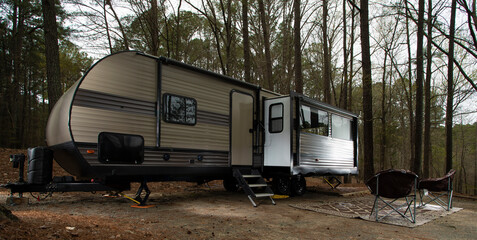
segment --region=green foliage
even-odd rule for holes
[[[46,70],[44,38],[42,28],[43,21],[41,7],[41,1],[4,1],[0,3],[4,15],[0,16],[0,56],[1,60],[0,69],[0,109],[1,113],[0,118],[0,146],[17,148],[38,145],[44,145],[44,130],[48,116],[48,110],[46,76]],[[75,82],[93,61],[85,54],[80,52],[78,48],[68,40],[70,31],[63,27],[59,21],[59,26],[61,79],[65,90]],[[66,12],[58,6],[58,19],[66,19]]]

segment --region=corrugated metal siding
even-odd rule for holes
[[[72,141],[68,126],[69,116],[69,112],[72,101],[73,101],[74,93],[80,81],[77,81],[58,101],[55,105],[52,111],[49,116],[46,128],[46,140],[48,146],[52,146],[63,143]]]
[[[271,98],[275,98],[281,96],[283,96],[279,94],[265,89],[261,89],[260,94],[261,97]]]
[[[302,132],[300,135],[300,166],[326,167],[327,168],[350,168],[354,167],[353,150],[353,141],[340,140]]]
[[[167,123],[161,120],[161,140],[160,147],[181,148],[198,149],[222,151],[229,151],[229,131],[228,120],[230,105],[230,93],[233,89],[248,93],[254,96],[254,91],[234,85],[220,79],[200,73],[170,65],[162,65],[162,82],[161,84],[162,94],[166,93],[193,98],[197,101],[197,107],[198,117],[196,126],[189,126]],[[203,112],[207,112],[209,116],[217,115],[221,116],[220,121],[214,124],[205,120]]]
[[[80,88],[96,91],[129,98],[152,102],[156,102],[157,82],[157,62],[153,59],[137,54],[134,52],[126,52],[109,56],[97,64],[90,70],[80,86]]]
[[[86,75],[80,85],[76,94],[71,112],[70,126],[73,137],[76,142],[97,143],[99,132],[109,132],[140,135],[144,137],[146,146],[156,146],[156,127],[155,104],[157,100],[157,62],[153,59],[139,55],[134,52],[123,52],[106,57],[96,64]]]
[[[229,116],[230,90],[235,89],[249,93],[253,95],[253,91],[239,87],[213,77],[187,70],[178,68],[177,67],[164,65],[162,68],[162,93],[170,93],[197,99],[198,109],[205,111],[226,115]]]
[[[129,113],[92,108],[78,106],[74,106],[71,115],[71,127],[74,140],[77,142],[98,143],[98,136],[100,132],[109,132],[140,135],[144,137],[145,142],[145,146],[156,146],[156,117]]]
[[[205,124],[198,123],[194,126],[190,126],[170,123],[161,122],[161,147],[172,148],[201,149],[223,151],[229,151],[229,130],[228,126]]]

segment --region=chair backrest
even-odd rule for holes
[[[413,189],[415,185],[415,181],[417,180],[418,176],[414,173],[410,171],[406,170],[389,169],[377,173],[366,182],[366,184],[370,190],[372,194],[388,198],[397,198],[404,197],[410,194]],[[379,185],[377,184],[379,180]]]
[[[447,191],[452,189],[452,185],[449,184],[449,180],[451,184],[452,183],[454,176],[456,172],[454,169],[451,169],[446,175],[438,178],[434,178],[424,179],[419,182],[419,189],[428,189],[429,191],[433,191],[437,192],[442,191]]]
[[[443,177],[446,178],[450,178],[451,180],[452,181],[456,172],[456,170],[452,169]]]

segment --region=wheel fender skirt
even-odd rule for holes
[[[352,168],[326,168],[320,167],[300,166],[296,166],[298,167],[293,167],[293,175],[296,175],[301,174],[306,176],[315,175],[350,175],[348,174],[354,175],[358,174],[358,170],[356,167]]]

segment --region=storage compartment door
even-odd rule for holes
[[[289,97],[281,98],[266,100],[264,106],[264,115],[265,119],[264,123],[265,131],[264,154],[264,166],[285,167],[291,167],[292,162],[291,147],[291,112],[290,108],[291,102],[290,96]]]

